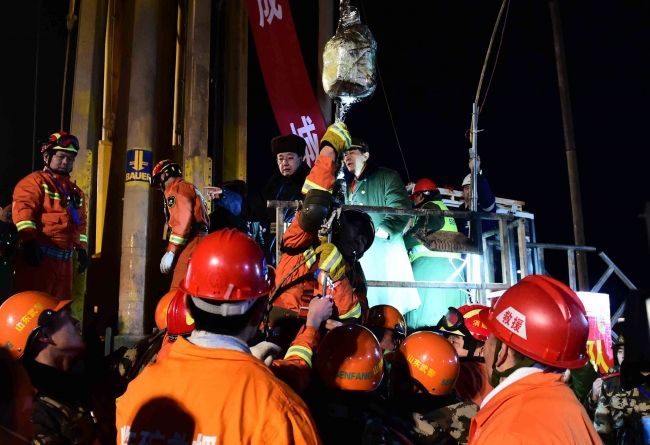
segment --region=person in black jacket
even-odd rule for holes
[[[304,182],[310,170],[309,166],[303,160],[305,154],[306,142],[302,137],[292,134],[274,137],[271,142],[271,150],[277,161],[278,169],[270,178],[268,182],[260,192],[252,196],[248,204],[249,221],[259,222],[263,233],[261,238],[268,263],[275,265],[277,260],[274,253],[276,245],[275,214],[275,208],[267,208],[267,200],[275,200],[290,201],[304,199],[301,190]],[[295,214],[295,209],[287,207],[284,211],[284,222],[290,224]]]

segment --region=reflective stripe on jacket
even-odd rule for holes
[[[171,231],[169,238],[168,251],[176,252],[182,249],[192,237],[196,231],[207,231],[209,227],[209,219],[207,207],[202,195],[194,185],[180,178],[175,178],[168,187],[164,190],[165,204],[169,212],[169,219],[168,224]]]
[[[145,368],[141,374],[130,383],[124,395],[117,400],[116,424],[117,428],[117,444],[128,443],[139,443],[154,431],[158,436],[159,443],[171,443],[175,439],[181,438],[188,443],[224,444],[318,444],[319,440],[312,418],[306,405],[289,387],[274,376],[269,368],[250,354],[232,350],[203,348],[192,344],[183,338],[178,338],[171,348],[168,357]]]
[[[37,171],[30,174],[18,182],[14,189],[12,209],[12,218],[22,240],[35,239],[42,245],[52,245],[68,251],[74,247],[86,249],[87,244],[86,225],[86,204],[84,192],[72,182],[68,176],[58,175],[48,171]],[[79,223],[75,223],[71,214],[72,210],[77,213]],[[64,192],[60,187],[66,188]]]

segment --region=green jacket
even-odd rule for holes
[[[356,205],[380,206],[407,209],[411,209],[411,203],[404,184],[401,179],[399,173],[394,170],[377,166],[369,163],[356,181],[348,182],[346,193],[346,204]],[[409,219],[408,215],[369,213],[375,226],[375,230],[381,228],[391,235],[401,233]],[[355,182],[354,191],[352,191],[352,186]]]

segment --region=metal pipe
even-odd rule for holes
[[[568,171],[573,223],[574,240],[576,245],[580,246],[585,244],[585,240],[579,176],[574,134],[574,130],[569,89],[569,83],[565,57],[565,52],[560,15],[557,0],[550,0],[549,5],[552,25],[555,55],[564,135]],[[579,252],[577,259],[577,270],[580,291],[589,289],[586,257]]]
[[[366,284],[370,287],[405,288],[433,288],[456,289],[471,289],[494,290],[502,290],[507,289],[511,286],[501,283],[468,283],[428,281],[386,281],[368,280]]]

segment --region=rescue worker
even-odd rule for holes
[[[407,327],[406,322],[402,314],[395,308],[389,305],[377,305],[370,308],[367,319],[364,325],[379,339],[383,354],[395,351],[406,337],[407,333]]]
[[[351,145],[344,151],[345,177],[346,182],[345,195],[345,204],[352,205],[377,206],[406,209],[411,207],[403,182],[397,171],[377,166],[371,159],[369,144],[360,139],[354,138]],[[375,229],[375,239],[369,251],[361,260],[361,265],[367,279],[385,281],[413,281],[413,274],[402,236],[402,232],[408,221],[408,217],[396,214],[370,213]],[[389,304],[404,314],[420,306],[420,299],[416,288],[396,288],[371,287],[367,295],[369,307],[379,304]]]
[[[484,399],[477,415],[472,419],[469,444],[518,443],[573,444],[602,444],[586,412],[571,390],[562,380],[564,370],[583,367],[588,361],[586,346],[588,334],[588,323],[584,306],[575,293],[566,285],[550,277],[539,275],[529,275],[507,290],[498,300],[492,310],[479,314],[491,332],[483,349],[489,376],[494,389]]]
[[[486,177],[480,167],[480,157],[477,161],[478,168],[476,189],[477,191],[477,211],[488,212],[496,212],[497,207],[495,197],[488,182]],[[469,163],[470,173],[465,176],[462,182],[463,201],[457,210],[461,211],[471,210],[472,188],[471,183],[474,164],[470,158]],[[462,233],[468,237],[472,237],[475,233],[470,233],[470,220],[460,218],[456,218],[456,223]],[[498,229],[498,225],[497,221],[484,219],[481,223],[482,232]]]
[[[415,280],[420,281],[463,282],[461,253],[436,251],[428,249],[416,236],[417,232],[424,229],[431,232],[458,233],[456,223],[453,217],[429,214],[410,218],[404,237],[404,242],[408,252]],[[464,304],[466,299],[465,291],[461,289],[443,288],[418,288],[421,304],[418,308],[406,313],[407,324],[413,329],[433,326],[448,307],[458,307]],[[448,210],[447,206],[442,202],[442,197],[436,184],[428,178],[422,178],[416,182],[410,197],[415,209],[429,209]]]
[[[211,233],[201,241],[192,256],[182,288],[187,294],[186,302],[196,328],[187,339],[180,337],[173,343],[166,358],[149,365],[130,383],[125,394],[117,401],[117,443],[130,443],[148,439],[155,435],[158,440],[167,443],[180,438],[187,442],[221,444],[262,443],[319,443],[318,436],[307,407],[289,387],[274,376],[264,363],[251,355],[248,343],[255,335],[263,318],[270,289],[263,252],[253,239],[236,230],[229,229]]]
[[[88,266],[86,223],[87,204],[81,189],[71,181],[69,176],[73,168],[75,158],[79,150],[79,143],[75,136],[63,131],[50,135],[48,140],[40,146],[45,166],[42,170],[31,173],[17,183],[14,189],[12,212],[12,217],[22,244],[22,255],[18,255],[15,265],[14,288],[15,292],[34,290],[45,292],[58,300],[70,299],[72,294],[73,267],[72,260],[73,252],[77,251],[78,273],[84,273]]]
[[[200,240],[208,233],[209,225],[209,220],[206,202],[200,191],[192,184],[183,179],[180,166],[168,158],[158,162],[154,167],[150,179],[150,183],[153,187],[157,187],[164,193],[164,209],[166,221],[169,229],[168,244],[160,263],[160,273],[167,274],[173,269],[173,275],[170,290],[177,289],[186,272],[189,259]]]
[[[303,191],[306,195],[302,209],[284,235],[282,243],[283,254],[276,272],[274,296],[272,301],[273,307],[270,314],[271,340],[284,350],[295,336],[297,330],[304,322],[309,301],[317,294],[331,295],[334,303],[334,318],[340,321],[360,321],[368,305],[360,294],[354,291],[347,270],[354,271],[354,264],[363,256],[373,239],[371,219],[366,214],[356,211],[345,211],[338,213],[339,217],[333,222],[331,243],[325,238],[319,241],[319,230],[330,215],[332,204],[332,191],[335,181],[337,154],[343,152],[350,145],[350,137],[345,124],[341,122],[330,126],[321,141],[321,151],[303,186]]]
[[[262,242],[269,264],[277,266],[279,259],[275,257],[276,241],[275,208],[267,208],[267,200],[273,200],[290,201],[303,199],[302,189],[305,179],[309,173],[310,169],[303,159],[305,155],[306,141],[300,136],[291,133],[274,137],[271,141],[271,151],[279,169],[273,173],[261,191],[252,195],[248,207],[250,221],[258,222],[263,232]],[[294,220],[295,209],[286,207],[283,211],[283,219],[286,224],[290,224]]]
[[[314,417],[324,444],[370,444],[383,442],[375,440],[374,426],[383,424],[384,403],[377,391],[384,375],[382,353],[377,339],[366,327],[354,324],[346,324],[333,329],[326,334],[321,343],[315,357],[316,376],[304,397]]]
[[[489,335],[489,330],[484,322],[480,318],[480,312],[490,310],[487,306],[475,304],[473,305],[465,305],[458,308],[449,308],[449,312],[440,320],[437,327],[443,334],[455,349],[460,361],[460,372],[456,387],[456,392],[462,400],[470,400],[479,407],[485,397],[493,388],[490,383],[483,353],[485,342]]]
[[[476,404],[458,398],[454,391],[460,368],[458,357],[453,347],[440,335],[427,331],[420,331],[409,335],[399,348],[398,358],[392,365],[390,377],[390,393],[389,404],[391,411],[390,424],[408,438],[413,444],[463,444],[467,443],[470,421],[479,409]]]
[[[33,444],[81,444],[108,443],[115,437],[112,420],[114,413],[110,401],[116,397],[112,394],[101,395],[96,389],[101,383],[95,380],[96,376],[81,368],[81,358],[85,345],[80,333],[78,321],[72,318],[69,307],[72,300],[57,300],[45,293],[37,291],[25,291],[12,296],[0,306],[0,343],[9,350],[13,358],[22,362],[36,391],[33,401],[31,416],[33,431]]]

